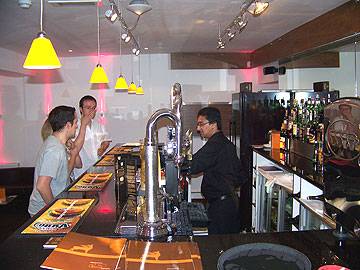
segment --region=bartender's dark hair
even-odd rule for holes
[[[79,103],[79,107],[82,108],[83,108],[83,105],[86,100],[94,101],[96,105],[97,103],[96,99],[92,96],[90,95],[85,95],[87,96],[83,96],[80,100]]]
[[[216,108],[212,107],[205,107],[199,110],[197,117],[198,116],[204,116],[209,122],[210,123],[216,123],[217,125],[218,130],[221,130],[222,126],[221,121],[221,115],[220,111]]]
[[[75,117],[75,109],[74,107],[64,106],[58,106],[51,110],[51,111],[48,117],[51,127],[53,131],[54,132],[58,131],[64,128],[68,121],[72,124],[73,124]]]

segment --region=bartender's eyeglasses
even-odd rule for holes
[[[208,121],[204,122],[198,122],[196,126],[197,127],[201,127],[206,126],[204,125],[211,123]]]

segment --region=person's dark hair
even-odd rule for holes
[[[53,131],[54,132],[58,131],[64,128],[67,122],[70,122],[72,125],[75,118],[75,109],[74,107],[64,106],[58,106],[51,110],[51,111],[48,117],[51,127]]]
[[[198,116],[204,116],[209,122],[210,123],[216,123],[219,130],[221,130],[222,126],[221,121],[221,115],[220,111],[216,108],[212,107],[205,107],[199,110],[197,117]]]
[[[96,102],[94,103],[97,104],[97,101],[96,100],[93,96],[89,95],[85,95],[87,96],[83,96],[80,100],[79,103],[79,107],[82,108],[83,108],[83,106],[84,102],[88,100]]]

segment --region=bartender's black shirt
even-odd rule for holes
[[[214,134],[199,151],[194,154],[191,166],[191,174],[203,173],[203,178],[201,187],[201,191],[204,197],[209,201],[215,200],[224,195],[229,195],[233,194],[234,188],[240,185],[243,181],[241,174],[241,165],[236,153],[236,148],[224,135],[221,131]]]

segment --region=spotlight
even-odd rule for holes
[[[20,7],[26,9],[30,8],[31,4],[32,6],[32,1],[30,0],[18,0],[18,3]]]
[[[152,10],[152,8],[150,4],[145,0],[132,0],[127,8],[130,11],[140,16],[145,13],[151,10]]]
[[[126,43],[128,43],[129,42],[131,38],[128,34],[129,33],[123,33],[121,36],[122,40]]]
[[[248,22],[247,21],[245,17],[246,16],[241,16],[243,17],[238,17],[236,21],[235,22],[235,23],[239,29],[240,32],[243,28],[245,28]]]
[[[110,22],[114,23],[118,17],[118,16],[113,7],[113,5],[111,5],[111,9],[110,9],[105,12],[105,16]]]
[[[217,49],[224,49],[225,48],[225,44],[220,37],[218,40],[218,44]]]
[[[227,29],[228,32],[227,33],[229,41],[233,39],[235,36],[236,32],[232,32],[231,29]]]
[[[132,51],[133,54],[137,56],[140,54],[140,50],[137,48],[133,48]]]
[[[269,4],[270,3],[266,2],[254,1],[256,2],[252,3],[248,9],[248,12],[254,16],[258,16],[260,15],[268,8]]]

